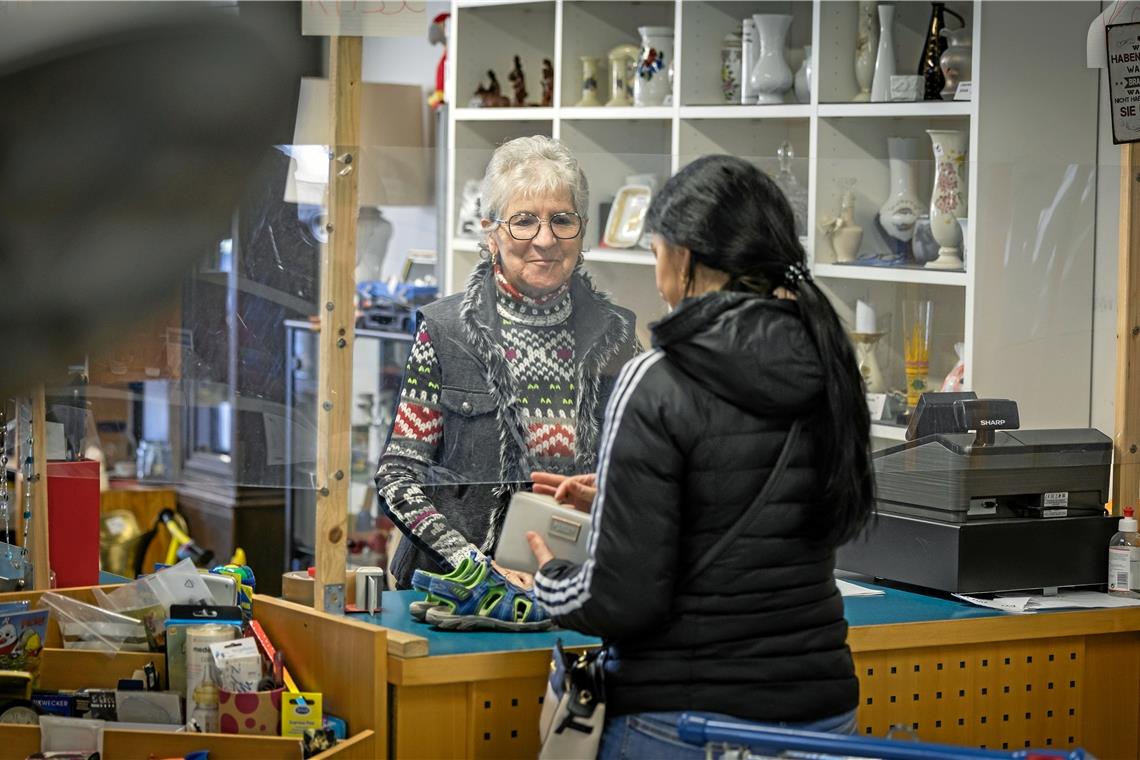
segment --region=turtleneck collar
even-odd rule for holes
[[[569,280],[553,292],[539,298],[530,297],[522,293],[507,281],[496,260],[493,267],[496,290],[496,310],[500,317],[511,322],[534,326],[549,326],[563,323],[572,315],[572,305]]]

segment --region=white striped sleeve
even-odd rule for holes
[[[606,410],[602,443],[599,455],[598,493],[593,506],[591,518],[591,535],[586,562],[568,575],[559,579],[548,578],[540,572],[535,576],[536,598],[555,618],[578,610],[591,598],[590,587],[594,575],[596,550],[600,535],[605,528],[604,520],[607,483],[610,472],[610,454],[629,401],[649,369],[666,356],[660,349],[641,354],[626,364],[620,373]]]

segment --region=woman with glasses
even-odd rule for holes
[[[582,566],[556,559],[538,534],[527,535],[541,568],[534,579],[538,599],[562,626],[602,637],[608,646],[605,668],[606,721],[598,758],[704,758],[706,750],[680,742],[676,725],[682,712],[851,734],[859,690],[848,645],[842,600],[833,578],[836,547],[857,533],[872,510],[873,480],[869,444],[869,416],[854,352],[833,307],[808,273],[790,205],[774,181],[746,161],[733,156],[707,156],[694,161],[669,180],[652,203],[646,220],[656,261],[656,283],[671,312],[651,327],[656,348],[625,365],[607,413],[592,513],[590,555]],[[573,484],[590,491],[581,478],[558,485],[557,499]]]
[[[527,483],[535,469],[565,474],[591,472],[596,466],[598,438],[608,395],[622,364],[639,351],[632,312],[616,306],[596,290],[581,268],[588,202],[588,185],[574,156],[559,141],[539,136],[514,139],[498,148],[489,162],[482,187],[483,258],[470,276],[464,291],[423,307],[388,444],[375,479],[382,507],[404,534],[390,568],[400,588],[411,586],[415,570],[420,569],[418,588],[436,576],[470,564],[481,574],[494,552],[509,495]],[[509,595],[493,609],[467,610],[475,615],[505,624],[537,622],[538,605],[518,604],[531,611],[520,621]],[[511,579],[523,585],[529,579],[511,574]],[[427,614],[425,605],[412,612]]]

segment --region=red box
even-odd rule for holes
[[[50,565],[55,574],[55,585],[59,588],[97,585],[99,580],[99,540],[100,484],[98,462],[89,459],[72,462],[48,462],[47,469],[49,549]]]

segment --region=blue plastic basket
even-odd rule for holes
[[[679,736],[687,743],[704,747],[708,746],[747,747],[753,757],[810,757],[822,760],[829,758],[874,758],[880,760],[964,760],[987,759],[1096,760],[1082,749],[1066,750],[1033,750],[1001,751],[919,742],[901,741],[763,726],[742,722],[709,720],[698,716],[683,715],[678,725]]]

